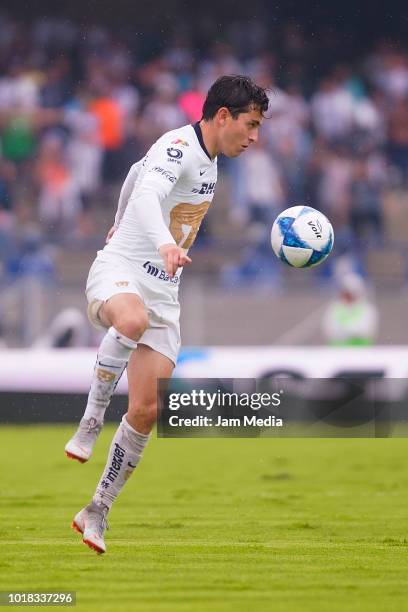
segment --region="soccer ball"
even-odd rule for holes
[[[331,224],[322,213],[308,206],[294,206],[280,213],[273,225],[271,233],[271,242],[274,253],[280,260],[293,267],[300,268],[313,267],[325,260],[332,250],[334,239],[334,232]]]

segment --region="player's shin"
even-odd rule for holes
[[[110,402],[113,393],[127,364],[132,352],[137,346],[136,342],[120,333],[112,326],[103,339],[99,349],[92,380],[86,408],[84,415],[85,420],[93,418],[99,423],[103,422],[105,412]]]
[[[150,435],[142,434],[138,432],[130,426],[125,416],[123,416],[122,421],[114,436],[109,452],[108,460],[105,467],[101,478],[98,484],[93,500],[96,504],[110,507],[120,492],[128,478],[130,477],[141,458],[144,449],[149,439]]]

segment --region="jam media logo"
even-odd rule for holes
[[[189,143],[188,142],[183,140],[179,138],[178,138],[171,142],[171,144],[188,147],[189,145]]]
[[[179,149],[173,147],[169,147],[168,149],[167,147],[167,153],[169,157],[175,159],[179,159],[183,156],[183,152]]]

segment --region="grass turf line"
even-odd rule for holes
[[[407,440],[401,439],[232,439],[159,440],[153,437],[143,459],[110,514],[111,529],[107,534],[108,554],[97,557],[69,527],[73,516],[89,499],[102,470],[114,428],[106,425],[92,460],[84,466],[66,459],[62,448],[75,427],[63,426],[1,426],[0,431],[1,466],[0,527],[0,590],[76,590],[78,611],[109,610],[223,612],[361,610],[407,610],[408,534],[408,495]]]

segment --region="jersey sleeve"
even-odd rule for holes
[[[129,201],[138,222],[146,234],[152,241],[157,249],[168,243],[176,244],[163,218],[161,207],[161,203],[170,193],[178,181],[182,180],[183,176],[187,173],[191,163],[191,156],[187,146],[178,146],[172,142],[170,138],[163,137],[153,145],[145,159],[141,178],[135,184]]]
[[[122,186],[119,197],[117,211],[115,217],[114,223],[114,227],[117,229],[125,211],[129,200],[131,196],[133,188],[141,170],[142,164],[142,160],[132,165],[126,178]]]

